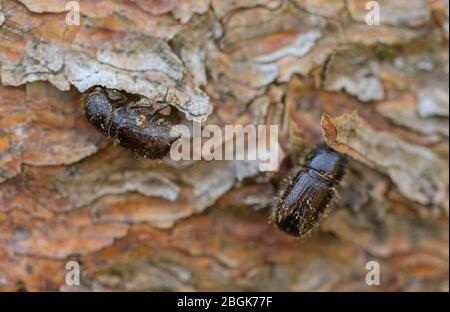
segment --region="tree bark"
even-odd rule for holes
[[[66,7],[65,1],[0,0],[0,290],[61,291],[120,290],[319,290],[448,291],[449,236],[448,215],[449,124],[448,1],[408,0],[377,0],[379,7],[379,25],[371,25],[377,10],[360,0],[283,0],[231,1],[219,0],[107,1],[81,0]],[[80,101],[83,92],[96,84],[155,99],[171,89],[173,110],[179,113],[178,123],[189,125],[194,119],[205,125],[279,125],[280,163],[276,171],[263,172],[253,161],[173,161],[169,157],[160,162],[141,158],[105,138],[86,121]],[[301,163],[309,149],[322,140],[349,158],[348,169],[327,219],[308,237],[300,240],[290,237],[268,222],[272,205],[286,177]],[[81,286],[70,286],[65,282],[67,262],[73,260],[81,264]],[[367,285],[368,261],[376,261],[380,267],[380,286]],[[81,11],[77,26],[77,2]]]

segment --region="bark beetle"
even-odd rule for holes
[[[365,262],[375,260],[381,264],[381,290],[448,290],[448,91],[448,1],[378,1],[382,7],[379,26],[366,25],[366,0],[310,1],[298,0],[218,1],[80,1],[80,25],[69,25],[61,1],[2,0],[0,6],[0,290],[74,290],[64,284],[65,264],[69,259],[83,262],[80,290],[372,290],[365,283]],[[157,162],[143,159],[110,142],[88,124],[79,101],[82,92],[95,85],[122,90],[157,100],[169,91],[181,125],[194,119],[213,124],[279,124],[283,159],[279,171],[266,173],[250,162],[232,161]],[[306,151],[323,139],[350,158],[348,172],[339,188],[335,208],[326,221],[305,241],[295,240],[268,223],[269,207],[290,167],[297,165]]]

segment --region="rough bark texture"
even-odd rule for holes
[[[380,0],[380,26],[366,25],[366,1],[354,0],[178,0],[114,1],[80,0],[80,26],[66,24],[66,1],[44,0],[0,1],[0,290],[402,290],[448,290],[449,246],[448,206],[449,128],[448,1],[418,0]],[[79,101],[81,92],[96,84],[156,98],[170,88],[182,121],[201,120],[208,124],[280,124],[280,145],[285,156],[278,172],[263,172],[251,161],[153,161],[142,159],[102,137],[85,119]],[[290,237],[268,223],[269,210],[282,179],[307,150],[322,139],[350,158],[349,169],[328,219],[304,242]],[[69,287],[64,284],[65,263],[72,258],[81,262],[81,287]],[[365,280],[367,260],[380,262],[381,286],[367,286]]]

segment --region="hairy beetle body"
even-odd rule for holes
[[[296,236],[303,236],[309,232],[318,222],[325,213],[328,206],[335,193],[334,187],[343,177],[347,161],[345,155],[338,153],[323,143],[316,146],[308,155],[305,164],[295,175],[273,208],[272,219],[277,225],[281,229],[289,234]]]
[[[114,109],[106,93],[99,90],[95,90],[95,91],[87,95],[84,104],[84,109],[85,115],[89,122],[95,126],[99,131],[105,135],[108,135],[108,130],[114,113]]]
[[[147,102],[140,102],[128,97],[123,93],[117,90],[96,87],[88,92],[84,99],[84,109],[86,117],[92,125],[103,134],[128,149],[144,157],[155,159],[161,159],[169,152],[172,143],[179,138],[171,132],[172,125],[169,121],[160,116],[158,112],[161,108],[155,108]],[[163,107],[168,106],[163,102]]]
[[[110,137],[117,141],[121,145],[145,157],[155,159],[159,159],[165,156],[169,150],[171,145],[177,138],[171,137],[171,127],[170,123],[163,119],[156,120],[153,115],[146,111],[141,109],[132,109],[127,107],[117,109],[112,123],[109,132]]]

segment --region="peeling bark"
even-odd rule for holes
[[[404,0],[380,0],[380,26],[366,25],[366,0],[249,0],[80,1],[80,25],[67,25],[65,1],[0,0],[0,290],[62,291],[131,290],[297,290],[324,291],[375,290],[365,283],[366,261],[376,260],[381,265],[381,284],[376,290],[393,291],[448,290],[449,128],[448,1]],[[263,173],[253,161],[184,161],[143,159],[104,138],[87,122],[80,104],[81,93],[95,85],[115,88],[158,101],[167,95],[180,124],[189,126],[191,119],[223,127],[228,124],[250,125],[279,124],[280,164],[278,171]],[[322,140],[349,157],[349,167],[327,220],[303,242],[289,237],[268,222],[271,205],[290,169],[299,164],[309,149]],[[81,287],[71,287],[64,284],[65,264],[69,259],[82,262]]]

